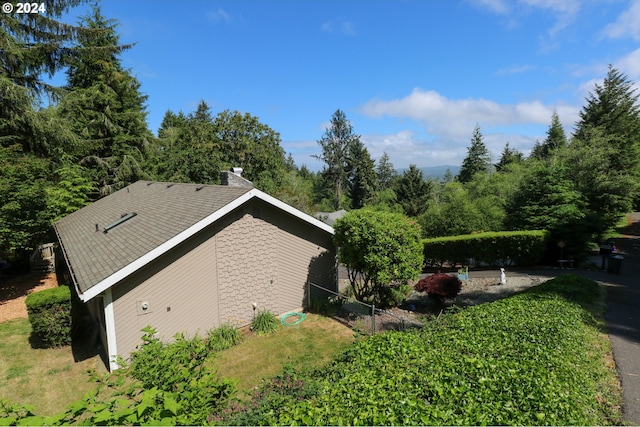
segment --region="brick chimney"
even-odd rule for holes
[[[221,181],[221,185],[229,186],[244,187],[253,188],[252,182],[247,180],[241,176],[243,169],[238,167],[234,167],[227,171],[221,171],[220,174]]]

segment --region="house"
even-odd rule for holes
[[[236,171],[222,172],[222,185],[208,185],[139,181],[69,215],[53,224],[70,281],[99,327],[102,342],[110,361],[117,354],[126,359],[141,341],[142,328],[151,324],[162,339],[171,339],[176,333],[183,332],[191,336],[228,323],[241,327],[250,324],[255,311],[265,309],[280,314],[305,307],[307,281],[336,290],[335,265],[335,249],[332,242],[333,228],[255,188]],[[110,369],[118,368],[112,360]]]

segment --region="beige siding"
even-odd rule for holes
[[[332,236],[307,223],[301,221],[266,204],[262,203],[259,208],[263,218],[277,226],[279,285],[276,289],[277,302],[276,313],[280,314],[306,306],[306,282],[310,281],[330,289],[335,289],[335,253],[332,242]]]
[[[181,245],[149,266],[128,278],[126,282],[116,285],[113,289],[113,299],[118,353],[125,358],[141,343],[141,329],[149,325],[153,326],[162,340],[170,340],[177,332],[185,332],[189,337],[197,334],[204,335],[208,330],[219,325],[218,298],[216,278],[216,242],[213,236],[213,229],[207,229],[195,238]],[[141,308],[141,302],[147,302],[149,307],[146,311]]]
[[[125,358],[141,343],[141,329],[148,325],[155,327],[160,338],[167,341],[180,331],[192,336],[199,332],[202,336],[210,329],[226,322],[240,327],[250,324],[254,313],[253,304],[257,304],[257,310],[268,309],[278,315],[305,306],[306,295],[305,284],[309,281],[333,289],[335,285],[335,252],[329,234],[262,201],[254,200],[232,212],[188,241],[180,245],[154,262],[113,287],[113,300],[118,353]],[[141,308],[142,301],[150,306],[146,311]]]
[[[219,305],[221,322],[241,326],[250,324],[254,313],[254,302],[258,310],[267,309],[273,311],[276,307],[276,300],[275,289],[279,287],[277,252],[278,248],[276,239],[277,227],[247,213],[239,219],[223,228],[216,236],[218,249],[217,254],[219,292],[220,296]]]

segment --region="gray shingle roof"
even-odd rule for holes
[[[211,214],[217,211],[251,190],[251,188],[225,186],[138,181],[65,217],[53,224],[72,269],[78,288],[83,293],[93,286]],[[106,233],[103,232],[104,227],[120,219],[122,215],[133,212],[138,214],[111,229]],[[97,223],[100,231],[95,231]]]

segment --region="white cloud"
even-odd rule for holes
[[[449,99],[432,90],[426,91],[416,88],[411,94],[403,98],[387,101],[375,99],[368,102],[360,108],[361,113],[376,118],[387,116],[412,119],[425,125],[429,133],[454,137],[466,136],[470,135],[476,125],[484,126],[507,126],[529,124],[549,124],[554,109],[558,110],[560,117],[566,116],[570,120],[576,117],[578,109],[567,105],[548,106],[538,101],[523,102],[516,104],[500,104],[494,101],[480,98],[476,99]]]
[[[636,40],[640,40],[640,0],[636,0],[632,2],[630,7],[622,13],[615,22],[606,26],[603,31],[604,35],[610,38],[623,38],[630,37]]]
[[[631,52],[624,57],[619,59],[614,65],[627,75],[630,79],[635,80],[640,79],[640,48]]]

